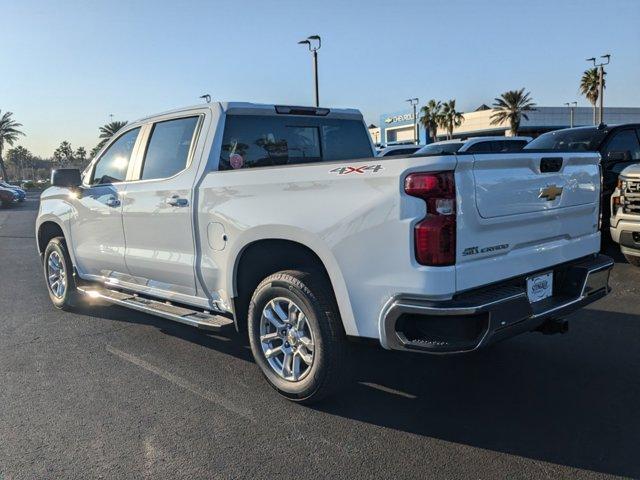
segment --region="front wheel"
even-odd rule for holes
[[[302,403],[313,403],[327,396],[340,387],[347,371],[347,342],[331,287],[322,274],[298,271],[282,271],[268,277],[259,284],[252,297],[248,314],[248,327],[251,347],[254,358],[271,386],[288,399]]]
[[[66,243],[63,237],[56,237],[49,242],[45,250],[44,257],[44,273],[49,295],[52,302],[56,308],[64,310],[71,310],[77,304],[77,292],[75,282],[73,276],[73,267],[67,250]]]

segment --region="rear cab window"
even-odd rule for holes
[[[228,170],[285,165],[337,161],[373,157],[373,152],[370,140],[364,124],[361,120],[341,119],[326,117],[282,115],[246,115],[228,114],[226,118],[219,165],[219,170]]]

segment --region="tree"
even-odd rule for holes
[[[74,156],[73,149],[70,143],[66,140],[61,142],[60,146],[54,151],[53,158],[55,163],[60,167],[65,167],[70,165],[74,163]]]
[[[13,113],[11,112],[6,112],[0,116],[0,172],[4,180],[8,182],[7,172],[2,155],[5,143],[12,146],[19,136],[25,134],[18,129],[23,125],[18,123],[12,119]]]
[[[431,99],[426,105],[422,107],[420,111],[421,115],[418,122],[427,130],[428,136],[432,141],[436,141],[437,128],[441,120],[442,110],[442,102]]]
[[[17,177],[21,180],[25,178],[24,171],[26,169],[33,168],[33,155],[29,150],[22,146],[17,146],[17,147],[7,150],[5,166],[9,172],[11,172],[13,176]]]
[[[580,91],[592,105],[593,109],[593,123],[596,124],[596,106],[599,96],[599,77],[598,68],[594,67],[595,68],[587,69],[582,75],[580,83]],[[606,84],[605,78],[606,72],[603,72],[603,89],[605,88]]]
[[[85,167],[87,163],[87,153],[85,148],[83,147],[78,147],[74,155],[75,159],[75,161],[81,169]]]
[[[94,152],[96,153],[121,129],[127,124],[127,121],[113,121],[107,124],[106,124],[99,128],[100,133],[99,138],[101,139],[97,146],[92,150],[92,155]]]
[[[535,104],[530,97],[530,92],[524,93],[524,88],[521,89],[504,92],[501,96],[494,99],[493,108],[495,111],[491,116],[491,125],[499,125],[508,122],[513,135],[517,135],[522,117],[528,120],[528,115],[523,112],[535,110]]]
[[[462,113],[456,110],[456,99],[452,99],[442,104],[442,113],[441,113],[439,126],[443,128],[447,131],[447,138],[450,139],[452,138],[453,131],[455,127],[459,127],[464,122],[464,117]]]

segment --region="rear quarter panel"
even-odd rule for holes
[[[402,194],[404,177],[408,172],[451,170],[455,165],[455,157],[375,158],[352,162],[322,163],[213,172],[208,173],[201,184],[198,216],[200,243],[202,247],[202,267],[208,290],[216,293],[226,303],[236,294],[233,276],[236,260],[246,246],[259,239],[287,239],[307,245],[322,260],[329,274],[347,334],[374,338],[378,337],[379,314],[385,303],[397,293],[414,293],[437,298],[448,298],[455,290],[455,273],[453,267],[432,268],[420,266],[414,261],[412,224],[425,213],[424,201]],[[214,250],[207,239],[207,225],[221,224],[228,239],[223,249]],[[340,174],[335,168],[381,165],[377,172],[370,170]]]

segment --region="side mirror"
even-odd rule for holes
[[[51,174],[51,185],[58,187],[79,187],[82,183],[81,175],[79,169],[69,168],[64,168],[60,169],[54,169]]]
[[[630,151],[626,150],[627,151],[611,151],[607,152],[606,157],[607,161],[630,161],[632,160]]]

